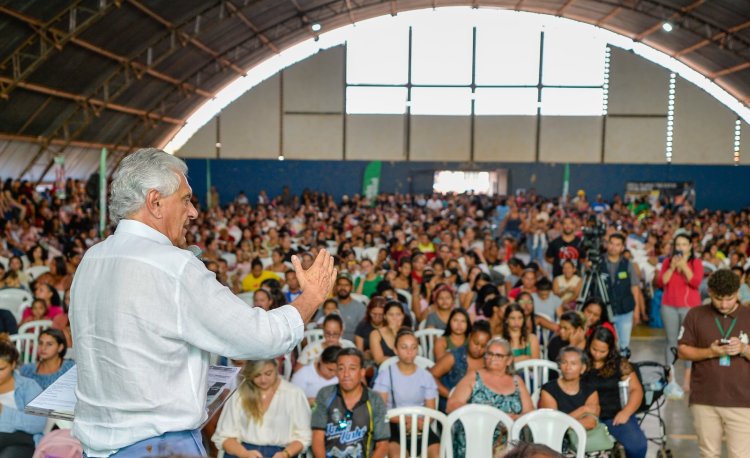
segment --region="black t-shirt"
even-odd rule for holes
[[[579,237],[575,237],[571,242],[566,242],[561,236],[553,240],[549,245],[546,253],[546,257],[553,258],[552,266],[553,268],[553,278],[562,275],[562,265],[564,261],[571,260],[578,269],[578,260],[585,258],[585,253],[582,252],[581,245],[581,240]]]
[[[549,342],[547,346],[547,356],[550,361],[556,362],[560,352],[563,348],[569,345],[569,342],[562,339],[559,335],[555,335]]]
[[[599,396],[600,410],[600,419],[605,420],[612,419],[621,409],[618,384],[622,377],[622,373],[619,368],[611,377],[603,377],[598,370],[591,370],[586,373],[584,377],[586,384],[597,391]]]
[[[364,318],[357,326],[355,330],[355,336],[359,336],[359,337],[363,338],[364,344],[364,349],[365,351],[369,350],[370,345],[369,344],[369,337],[371,333],[375,328]]]
[[[564,392],[560,387],[557,380],[552,380],[543,385],[542,390],[547,392],[557,401],[557,410],[567,414],[585,405],[586,401],[595,390],[581,379],[578,393],[571,395]]]

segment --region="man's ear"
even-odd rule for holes
[[[154,217],[160,219],[162,216],[161,200],[161,196],[156,189],[151,189],[146,193],[145,205],[149,213]]]

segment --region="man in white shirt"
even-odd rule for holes
[[[251,308],[220,284],[198,259],[185,249],[186,225],[198,215],[191,201],[192,193],[186,179],[187,168],[182,160],[157,149],[142,149],[123,159],[114,176],[110,201],[110,215],[117,228],[113,235],[88,250],[76,272],[72,288],[70,315],[72,331],[75,336],[78,371],[77,400],[73,432],[89,457],[140,457],[148,450],[164,450],[192,456],[205,455],[198,427],[208,418],[205,410],[209,353],[245,360],[269,359],[291,351],[303,336],[304,326],[331,289],[336,276],[331,256],[323,250],[309,269],[304,271],[296,257],[292,260],[304,293],[292,303],[269,312],[256,308]]]
[[[336,375],[337,369],[336,359],[342,347],[335,345],[326,348],[314,364],[305,365],[293,375],[291,382],[299,387],[304,391],[310,405],[313,406],[318,392],[320,388],[338,383],[338,379]]]

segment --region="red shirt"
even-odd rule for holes
[[[669,268],[672,258],[668,258],[663,261],[661,270],[656,279],[657,286],[662,287],[664,291],[662,299],[662,304],[674,307],[692,307],[701,305],[701,300],[699,288],[704,275],[703,265],[700,259],[694,258],[688,262],[688,266],[694,274],[688,283],[685,274],[677,270],[673,272],[668,283],[664,284],[664,275]]]

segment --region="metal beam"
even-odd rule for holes
[[[245,76],[246,72],[235,64],[222,56],[216,51],[212,49],[193,36],[181,31],[178,31],[176,26],[167,20],[143,5],[136,0],[128,0],[132,5],[145,14],[158,22],[168,29],[176,32],[179,37],[210,56],[221,65],[231,69],[237,74],[241,76]]]
[[[131,66],[134,70],[153,77],[157,79],[180,87],[187,92],[193,92],[210,99],[214,95],[209,92],[180,81],[176,78],[158,71],[151,66],[144,65],[137,61],[104,49],[78,37],[71,37],[70,43],[104,57],[115,61],[121,64]],[[42,21],[6,7],[0,7],[0,12],[4,13],[35,28],[44,27],[44,23]],[[63,35],[64,32],[53,27],[49,27],[50,32],[56,35]]]
[[[0,83],[0,98],[7,99],[9,95],[20,83],[24,81],[46,60],[54,53],[60,50],[74,37],[82,32],[109,12],[115,5],[119,7],[119,0],[110,3],[106,0],[100,0],[98,10],[81,7],[82,0],[77,0],[68,5],[59,13],[42,25],[34,26],[34,32],[7,57],[0,64],[0,75],[5,77],[4,83]],[[0,13],[12,15],[12,10],[0,5]],[[67,23],[67,31],[61,30],[52,26],[61,23]]]
[[[229,11],[236,16],[255,33],[263,44],[276,54],[280,53],[280,49],[264,34],[260,30],[238,7],[233,4],[231,0],[227,0],[226,6]]]
[[[596,23],[597,26],[602,26],[605,24],[614,17],[622,10],[622,6],[615,6],[609,13],[603,17],[598,21]]]
[[[686,14],[689,14],[703,4],[706,0],[696,0],[691,4],[687,6],[681,8],[677,11],[673,13],[667,18],[660,21],[656,23],[644,31],[636,35],[634,39],[637,41],[641,41],[645,38],[659,30],[665,22],[673,21],[681,17]]]
[[[564,5],[562,5],[560,9],[557,11],[556,15],[558,16],[562,16],[565,12],[565,10],[576,0],[567,0]]]
[[[105,147],[111,150],[125,151],[128,147],[112,144],[84,141],[74,141],[66,142],[66,140],[54,138],[46,140],[48,145],[63,145],[67,143],[70,146],[84,148],[100,149]],[[7,141],[15,141],[39,144],[45,143],[45,139],[39,137],[6,133],[0,133],[0,140]]]
[[[87,97],[33,83],[19,82],[16,85],[20,88],[50,96],[56,97],[73,101],[83,104],[91,105],[97,115],[101,113],[101,108],[137,116],[142,116],[161,121],[179,125],[183,124],[182,120],[168,117],[164,117],[135,108],[123,105]],[[9,79],[0,76],[0,84],[5,83],[9,83]]]
[[[724,69],[716,72],[709,76],[711,80],[712,79],[720,78],[739,71],[746,69],[750,66],[750,62],[745,62],[740,64],[730,67]]]
[[[717,41],[722,41],[722,42],[736,33],[750,27],[750,21],[747,21],[715,34],[709,38],[700,41],[675,53],[673,57],[678,57],[697,50],[710,44]]]

